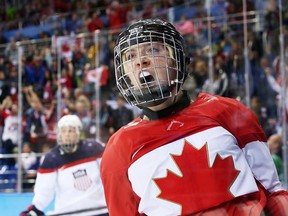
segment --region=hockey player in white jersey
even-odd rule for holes
[[[55,197],[54,211],[47,215],[66,215],[89,216],[93,215],[104,216],[108,215],[108,211],[106,207],[103,190],[102,183],[100,176],[100,163],[102,154],[104,149],[104,145],[94,140],[80,140],[80,133],[82,129],[82,124],[77,115],[64,115],[59,121],[57,125],[57,139],[58,145],[46,153],[43,161],[39,168],[37,175],[34,191],[34,197],[32,201],[32,205],[27,208],[27,210],[20,213],[21,216],[35,216],[44,215],[44,210]]]

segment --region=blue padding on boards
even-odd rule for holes
[[[19,215],[21,211],[25,210],[31,204],[33,197],[33,193],[0,193],[0,208],[1,210],[0,215],[11,216],[15,216]],[[53,210],[54,202],[52,202],[45,210],[45,212]]]

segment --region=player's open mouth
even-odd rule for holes
[[[154,77],[153,77],[149,71],[144,71],[140,72],[140,77],[139,75],[140,81],[141,84],[145,83],[149,83],[155,81]]]

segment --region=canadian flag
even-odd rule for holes
[[[54,42],[54,48],[56,45],[57,50],[60,51],[61,57],[64,58],[72,58],[72,53],[74,46],[83,47],[83,38],[70,37],[66,36],[62,36],[60,37],[56,37],[52,43],[52,47]]]
[[[94,69],[88,70],[86,73],[86,82],[91,82],[100,84],[101,86],[105,86],[107,84],[109,75],[108,67],[105,65],[101,65],[101,66]]]

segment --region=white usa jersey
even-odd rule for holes
[[[44,159],[38,170],[36,182],[34,190],[35,195],[32,202],[39,210],[43,211],[55,196],[54,212],[51,214],[61,214],[69,212],[73,212],[83,210],[83,213],[71,214],[68,215],[86,216],[102,214],[108,212],[106,205],[102,183],[100,176],[100,166],[101,158],[104,148],[101,144],[92,140],[87,140],[80,143],[76,152],[69,154],[63,154],[58,145],[45,155]]]
[[[282,190],[263,132],[251,110],[235,100],[226,98],[218,97],[207,94],[201,94],[195,102],[185,109],[170,116],[158,120],[146,121],[139,118],[124,127],[110,139],[103,156],[101,170],[107,203],[110,215],[190,215],[200,213],[212,208],[231,202],[241,197],[251,197],[261,204],[255,208],[260,213],[264,207],[262,200],[262,190],[271,193]],[[120,198],[113,196],[114,193],[121,194]]]

